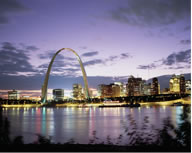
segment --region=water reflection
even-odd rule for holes
[[[27,143],[32,142],[36,140],[36,134],[40,134],[46,136],[52,136],[52,140],[55,142],[65,142],[72,138],[76,141],[80,143],[88,143],[89,139],[93,139],[93,131],[96,131],[96,135],[100,141],[105,141],[109,134],[112,139],[117,138],[120,134],[124,134],[124,128],[122,123],[125,123],[129,129],[136,124],[139,129],[142,129],[144,121],[147,116],[147,121],[148,127],[154,126],[157,129],[162,127],[163,120],[168,117],[171,119],[172,123],[176,126],[181,123],[180,116],[183,112],[183,107],[157,106],[134,108],[99,108],[95,107],[85,108],[67,107],[61,108],[22,108],[4,108],[3,113],[7,116],[10,121],[11,125],[11,131],[12,135],[23,135],[25,139],[23,140]],[[151,130],[149,128],[145,130]]]

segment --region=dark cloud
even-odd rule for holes
[[[120,57],[116,56],[110,56],[110,57],[105,60],[108,61],[114,61],[118,59]]]
[[[122,59],[130,58],[131,57],[129,53],[122,53],[120,56],[121,60]]]
[[[92,65],[101,64],[105,64],[104,60],[98,59],[93,59],[95,60],[91,60],[83,63],[84,66]]]
[[[98,51],[94,51],[92,52],[88,52],[81,55],[82,56],[86,57],[90,57],[93,56],[98,55]]]
[[[39,54],[38,57],[41,59],[52,59],[54,55],[56,52],[57,51],[47,51],[47,52],[43,54]],[[67,60],[74,61],[77,59],[75,58],[67,57],[62,54],[57,54],[56,59],[57,60]]]
[[[20,48],[15,47],[14,45],[9,42],[3,42],[0,48],[0,74],[8,74],[6,75],[17,74],[19,72],[36,72],[33,67],[29,62],[28,52]]]
[[[111,11],[110,15],[112,19],[117,21],[126,23],[134,25],[138,25],[155,26],[171,24],[181,20],[186,19],[190,24],[190,0],[180,1],[182,0],[130,0],[123,6],[118,8]]]
[[[153,63],[149,65],[140,65],[136,68],[139,69],[152,69],[158,67]]]
[[[40,49],[35,46],[26,46],[26,49],[32,51],[38,51],[36,50]]]
[[[150,69],[159,67],[164,66],[165,66],[166,69],[175,69],[190,68],[191,60],[191,49],[187,49],[189,50],[182,51],[175,53],[170,54],[167,58],[156,61],[155,61],[152,63],[148,65],[140,65],[136,68],[139,69]],[[158,63],[160,64],[157,64]]]
[[[173,66],[167,68],[170,69],[183,69],[187,67],[183,66],[171,67]]]
[[[174,65],[176,63],[190,63],[191,59],[191,49],[189,49],[185,51],[181,51],[177,53],[173,53],[168,56],[163,62],[163,65],[169,65],[167,66]]]
[[[5,24],[9,22],[9,20],[8,15],[21,12],[28,10],[29,9],[24,6],[19,2],[15,0],[0,0],[0,24]]]
[[[191,40],[187,39],[189,40],[181,40],[180,43],[186,45],[187,44],[191,44]]]

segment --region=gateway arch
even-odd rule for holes
[[[63,48],[59,50],[54,54],[54,57],[53,55],[52,59],[48,67],[48,69],[45,77],[44,82],[42,89],[41,101],[44,103],[47,101],[47,90],[49,77],[52,66],[53,63],[56,57],[60,52],[64,50],[68,50],[75,54],[79,62],[83,76],[84,83],[85,89],[85,94],[87,99],[89,99],[90,98],[88,90],[88,86],[87,77],[83,64],[79,56],[73,49],[69,48]]]

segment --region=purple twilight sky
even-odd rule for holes
[[[97,83],[105,83],[104,77],[123,77],[127,79],[129,75],[139,76],[145,79],[163,75],[190,73],[191,63],[191,7],[190,0],[40,0],[0,0],[0,89],[8,89],[12,88],[25,89],[40,89],[43,82],[44,76],[50,59],[55,52],[63,47],[74,49],[81,57],[88,75],[88,79],[94,76]],[[79,82],[75,78],[82,75],[80,69],[78,62],[72,53],[67,51],[62,53],[56,58],[50,80],[50,88],[57,87],[69,88],[74,83]],[[67,83],[58,80],[66,78]]]

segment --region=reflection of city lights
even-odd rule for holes
[[[166,108],[166,106],[163,106],[164,111]]]
[[[141,108],[139,106],[138,109],[139,113],[141,110]]]

